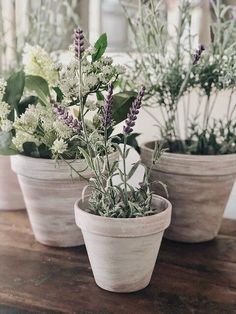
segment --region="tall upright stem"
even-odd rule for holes
[[[105,128],[105,151],[106,159],[107,167],[109,178],[109,182],[111,187],[113,187],[113,184],[111,176],[112,175],[111,170],[110,164],[108,156],[107,137],[108,139],[107,132],[107,128]],[[113,204],[115,204],[115,197],[114,192],[115,191],[111,190],[111,197],[112,195]]]
[[[127,179],[126,162],[126,155],[125,157],[126,152],[127,140],[127,136],[125,133],[124,138],[123,155],[122,154],[123,164],[123,168],[124,182],[124,186],[125,202],[128,207],[128,200],[127,183]]]
[[[85,137],[85,141],[87,145],[87,148],[89,153],[91,164],[91,166],[95,176],[96,176],[97,181],[102,189],[105,191],[105,190],[99,175],[96,170],[96,166],[95,168],[93,157],[94,155],[90,145],[88,135],[85,121],[84,116],[84,103],[81,91],[81,88],[83,84],[82,77],[81,59],[79,59],[79,99],[81,111],[81,120],[82,126],[84,133]]]
[[[209,108],[210,102],[210,98],[208,95],[206,101],[205,106],[203,120],[203,129],[204,131],[207,127],[208,119],[207,120]]]

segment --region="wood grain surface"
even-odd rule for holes
[[[54,313],[105,314],[183,314],[187,313],[206,314],[227,314],[236,313],[236,221],[230,220],[224,220],[220,233],[214,241],[198,244],[191,244],[177,243],[166,240],[162,243],[157,262],[150,285],[140,292],[128,294],[116,294],[104,291],[95,285],[85,248],[81,247],[68,249],[51,248],[41,245],[35,241],[25,212],[0,212],[0,314]]]

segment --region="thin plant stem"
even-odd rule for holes
[[[125,203],[127,207],[128,205],[128,192],[127,188],[128,188],[127,182],[127,178],[126,161],[126,152],[127,140],[127,136],[128,135],[124,134],[124,142],[122,158],[123,160],[123,171],[124,185],[124,189]]]
[[[183,107],[184,123],[184,128],[185,140],[187,137],[187,114],[186,101],[185,97],[181,98],[183,99]]]
[[[230,94],[229,100],[227,108],[227,116],[226,114],[227,121],[229,121],[230,107],[231,107],[232,97],[235,90],[233,88]]]
[[[105,128],[104,137],[105,151],[107,167],[109,178],[109,182],[111,187],[113,187],[113,184],[111,176],[112,175],[111,171],[110,162],[108,156],[107,137],[108,139],[107,128],[106,126]],[[113,204],[115,204],[115,197],[113,189],[111,189],[111,193]]]
[[[233,107],[229,117],[229,120],[232,120],[234,112],[236,111],[236,103]]]
[[[217,91],[210,107],[209,111],[207,115],[207,126],[209,121],[209,120],[211,116],[217,100],[218,95]]]
[[[210,96],[207,95],[206,102],[205,101],[205,106],[203,118],[203,129],[204,131],[207,127],[207,122],[208,122],[207,120],[208,114],[210,103]]]
[[[93,159],[93,152],[92,152],[88,137],[86,124],[84,118],[84,102],[83,97],[81,92],[81,88],[83,84],[82,77],[82,73],[81,60],[79,57],[79,87],[80,85],[79,94],[79,99],[81,110],[81,120],[82,126],[84,133],[85,139],[87,146],[87,148],[89,152],[92,169],[100,186],[104,191],[105,193],[104,187],[101,180],[100,181],[100,177],[96,170]]]

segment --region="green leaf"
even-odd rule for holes
[[[29,105],[36,105],[37,101],[38,103],[38,98],[35,96],[29,96],[23,99],[23,100],[19,102],[18,107],[18,112],[19,116],[24,113],[26,109],[27,109]]]
[[[140,154],[140,148],[139,146],[136,138],[141,134],[139,133],[131,133],[127,138],[127,145],[131,146],[132,147]],[[115,147],[119,144],[125,143],[124,142],[124,134],[120,133],[121,134],[116,135],[116,137],[112,139],[112,142],[115,143]]]
[[[48,98],[50,95],[48,84],[46,80],[39,76],[27,75],[25,78],[25,84],[27,89],[36,93],[36,94],[43,104],[47,105],[48,103]]]
[[[56,92],[57,96],[57,101],[60,102],[63,100],[64,96],[63,92],[61,90],[58,86],[54,87],[53,86],[53,90]]]
[[[79,150],[81,154],[82,154],[85,159],[87,164],[90,168],[90,169],[94,168],[92,166],[92,163],[90,157],[86,151],[81,147],[78,147]]]
[[[112,114],[115,124],[117,124],[121,122],[126,119],[127,115],[132,104],[137,94],[136,92],[128,91],[127,92],[123,92],[115,94],[113,96]]]
[[[25,155],[28,156],[34,157],[39,159],[40,155],[37,145],[33,142],[25,142],[23,145],[23,150]]]
[[[12,111],[10,115],[9,114],[9,118],[12,122],[14,119],[14,110],[15,108],[17,115],[18,113],[18,103],[19,103],[23,93],[25,84],[25,75],[23,71],[19,71],[11,75],[7,81],[7,85],[5,93],[3,100],[8,103],[11,107]]]
[[[94,62],[100,59],[104,53],[107,47],[107,34],[105,33],[103,33],[96,42],[94,46],[96,48],[96,52],[92,55],[92,61]]]
[[[96,95],[98,101],[103,101],[104,100],[104,96],[99,90],[98,92],[97,90]]]
[[[42,144],[38,146],[38,151],[41,159],[42,158],[51,159],[52,157],[52,153],[48,147],[44,144]]]
[[[0,155],[13,155],[19,153],[11,147],[12,143],[12,136],[11,132],[0,132]]]
[[[132,167],[129,172],[127,176],[127,180],[128,180],[133,176],[136,171],[138,167],[141,163],[141,162],[139,159],[137,162],[132,165]]]

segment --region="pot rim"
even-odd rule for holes
[[[5,156],[1,156],[0,154],[0,157],[8,157],[12,159],[19,158],[24,158],[29,160],[33,160],[37,162],[37,161],[41,161],[46,163],[47,162],[53,164],[60,163],[64,163],[64,160],[60,159],[56,160],[47,158],[40,158],[28,156],[21,154],[15,154],[17,155]],[[73,163],[79,163],[85,161],[84,157],[79,159],[64,159],[68,162]],[[115,156],[117,153],[117,151],[113,151],[109,156]]]
[[[18,175],[34,179],[45,180],[83,180],[75,172],[68,163],[70,163],[75,170],[81,172],[82,176],[88,178],[93,176],[93,171],[87,167],[87,164],[85,159],[66,160],[66,162],[62,160],[57,161],[52,159],[36,158],[19,154],[20,155],[11,156],[11,167],[14,172]],[[110,153],[110,159],[118,159],[119,157],[117,151]]]
[[[204,177],[208,176],[221,177],[226,177],[228,176],[235,177],[236,173],[236,154],[218,155],[191,155],[171,153],[165,152],[160,158],[159,162],[155,165],[153,169],[162,173],[166,173],[172,175],[200,176]],[[151,142],[152,143],[155,141],[149,141],[141,145],[141,159],[143,163],[149,167],[151,166],[152,162],[153,149],[149,147]]]
[[[165,208],[160,212],[156,214],[148,216],[133,218],[119,218],[107,217],[91,214],[80,208],[80,203],[82,202],[82,198],[78,199],[75,203],[74,207],[75,211],[75,216],[77,225],[83,230],[87,231],[87,232],[109,237],[134,237],[145,236],[161,232],[165,230],[169,226],[171,218],[172,205],[169,200],[165,199],[165,198],[155,194],[153,194],[153,201],[160,201],[165,203]],[[113,229],[109,232],[108,228]],[[86,222],[82,222],[81,218]],[[105,226],[101,226],[102,223]],[[87,195],[86,199],[89,197]]]
[[[163,156],[168,157],[174,157],[177,159],[182,159],[182,160],[186,158],[188,160],[199,161],[201,158],[201,160],[212,161],[217,159],[221,160],[224,159],[228,160],[232,160],[236,159],[236,153],[229,154],[215,155],[194,155],[177,153],[165,152],[164,151]],[[148,144],[153,143],[160,140],[151,140],[153,141],[148,141],[141,144],[141,149],[144,149],[150,152],[153,152],[153,149],[149,147],[148,148]]]

